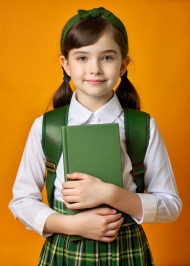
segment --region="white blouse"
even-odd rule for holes
[[[35,231],[45,237],[50,235],[43,235],[43,230],[47,217],[56,212],[48,206],[42,202],[42,197],[41,192],[44,186],[45,178],[45,157],[43,152],[41,143],[42,135],[42,125],[43,115],[34,121],[29,134],[21,161],[13,189],[13,198],[9,204],[9,207],[15,217],[19,219],[27,228]],[[178,195],[176,184],[172,169],[165,145],[154,118],[150,117],[150,138],[144,162],[146,166],[146,170],[144,178],[146,194],[138,193],[142,203],[143,211],[143,216],[141,220],[135,220],[138,224],[145,223],[161,223],[174,221],[179,215],[182,207],[182,203]],[[131,162],[126,150],[126,144],[124,122],[124,113],[116,94],[103,106],[93,113],[80,104],[77,100],[74,91],[70,105],[68,119],[68,125],[96,124],[101,123],[118,123],[120,131],[120,141],[122,162],[123,180],[124,188],[133,192],[137,190],[131,174],[132,166]],[[62,183],[65,181],[63,159],[62,154],[57,167],[55,184],[54,197],[58,200],[63,201],[61,193]]]

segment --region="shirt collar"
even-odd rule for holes
[[[104,123],[112,123],[116,120],[123,110],[116,94],[114,93],[113,97],[104,105],[94,112],[94,114],[96,114],[103,124]],[[75,91],[72,96],[70,104],[69,113],[69,114],[74,120],[80,124],[83,124],[87,122],[93,113],[93,112],[89,110],[78,102],[76,99],[76,91]]]

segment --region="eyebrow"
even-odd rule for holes
[[[104,50],[100,52],[102,53],[112,53],[116,54],[118,53],[114,50],[110,49],[108,50]],[[77,51],[73,53],[73,55],[78,54],[88,54],[88,52],[84,51]]]

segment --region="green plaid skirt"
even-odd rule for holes
[[[46,239],[42,249],[39,261],[39,266],[45,265],[52,266],[60,266],[64,265],[69,266],[125,266],[129,265],[132,266],[143,266],[154,265],[153,260],[147,239],[142,227],[135,223],[130,225],[126,225],[121,227],[118,233],[118,237],[112,242],[107,243],[88,239],[84,239],[77,241],[71,241],[69,235],[58,234],[54,234]],[[62,214],[66,214],[66,209],[65,204],[59,201],[54,200],[54,209],[58,212]]]

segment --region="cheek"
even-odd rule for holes
[[[120,70],[119,65],[118,66],[111,68],[110,68],[108,72],[107,72],[110,78],[114,80],[118,80],[118,78],[120,74]]]
[[[83,67],[77,65],[73,65],[71,69],[70,68],[71,78],[72,76],[77,78],[78,77],[82,77],[80,76],[84,75],[85,71],[84,71]]]
[[[109,69],[110,70],[106,73],[108,74],[111,81],[111,86],[114,87],[115,87],[118,82],[118,81],[120,74],[120,66],[119,64],[114,67]]]

